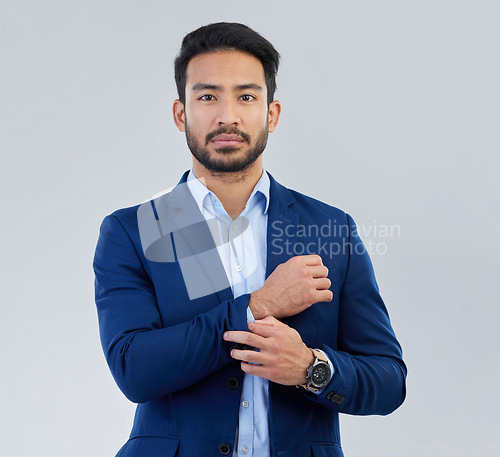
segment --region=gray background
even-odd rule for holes
[[[283,57],[276,93],[284,108],[277,131],[271,135],[264,157],[265,167],[282,183],[348,211],[363,228],[397,225],[400,231],[389,237],[364,235],[365,242],[383,243],[386,253],[372,255],[378,280],[409,367],[407,403],[389,417],[341,417],[343,445],[347,457],[426,455],[500,455],[500,441],[494,430],[498,428],[499,393],[498,318],[498,202],[500,71],[498,57],[500,4],[496,1],[334,1],[282,2],[189,1],[184,4],[162,1],[1,1],[2,254],[1,339],[1,456],[26,457],[112,456],[128,437],[134,408],[116,388],[101,352],[93,294],[92,259],[101,219],[117,208],[135,204],[176,183],[191,161],[184,137],[173,125],[171,107],[175,94],[172,62],[184,34],[206,23],[223,20],[246,22],[273,42]]]

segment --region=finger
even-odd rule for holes
[[[329,271],[327,267],[323,265],[320,265],[316,266],[310,266],[306,273],[310,274],[312,278],[326,278],[328,274]]]
[[[318,290],[317,293],[317,303],[322,302],[331,302],[333,298],[333,292],[329,290]]]
[[[254,347],[261,348],[263,342],[263,338],[254,333],[241,331],[228,331],[224,333],[223,338],[225,341],[248,345]]]
[[[318,290],[326,290],[330,288],[331,284],[331,283],[330,279],[326,278],[314,278],[313,281],[314,287]]]
[[[243,372],[256,376],[258,376],[264,378],[269,379],[269,377],[266,377],[267,371],[265,367],[261,365],[256,365],[247,363],[243,361],[240,365]]]
[[[259,322],[256,322],[249,324],[249,330],[255,335],[265,339],[275,335],[277,330],[278,326],[260,323]],[[258,347],[262,348],[262,346]]]
[[[259,324],[262,324],[276,326],[282,326],[286,325],[284,324],[273,316],[267,316],[264,318],[259,320],[253,321]]]
[[[246,350],[233,349],[230,354],[233,359],[243,361],[249,363],[256,364],[260,364],[264,363],[264,358],[261,352],[256,351]]]
[[[313,255],[306,255],[300,256],[303,260],[306,265],[311,266],[324,265],[320,256],[315,254],[311,254]]]
[[[250,324],[256,323],[258,324],[272,326],[276,325],[270,320],[265,320],[268,316],[265,318],[260,320],[256,320],[252,323],[249,323],[249,330],[250,328]]]

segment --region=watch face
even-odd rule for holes
[[[331,373],[330,366],[326,363],[319,363],[313,367],[311,375],[311,380],[313,385],[317,387],[322,387],[328,383],[330,379]]]

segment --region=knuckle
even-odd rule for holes
[[[280,352],[281,346],[282,345],[278,342],[280,341],[273,341],[270,345],[270,349],[272,353],[276,354],[276,353]]]
[[[315,289],[309,288],[305,291],[305,297],[304,297],[307,302],[310,302],[314,300],[316,295],[316,293]]]
[[[300,256],[294,256],[296,257],[291,257],[287,263],[295,268],[299,268],[301,266],[305,264],[305,263],[301,258]]]
[[[279,374],[279,369],[274,365],[272,366],[270,366],[268,370],[269,377],[272,379],[277,377]]]
[[[308,272],[306,267],[304,266],[301,268],[296,269],[298,278],[299,279],[306,281],[308,278]]]
[[[304,274],[305,275],[302,275],[300,279],[299,286],[306,290],[312,287],[313,283],[313,281],[312,277],[308,276]]]

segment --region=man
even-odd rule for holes
[[[185,36],[174,66],[179,98],[173,105],[174,123],[186,136],[194,164],[172,191],[142,205],[115,212],[103,221],[95,256],[96,294],[102,345],[115,380],[126,396],[138,405],[130,439],[117,455],[122,456],[308,456],[343,456],[340,444],[338,413],[360,414],[389,414],[404,401],[406,368],[376,283],[369,257],[359,238],[352,218],[344,212],[279,185],[261,166],[268,133],[275,131],[282,106],[274,98],[279,54],[269,42],[248,27],[233,22],[207,25]]]

